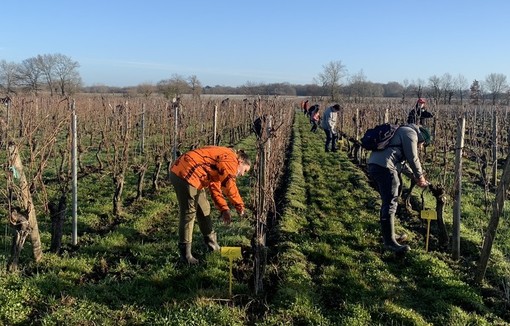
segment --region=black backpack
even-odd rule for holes
[[[364,149],[372,151],[382,150],[386,148],[389,142],[400,125],[386,123],[384,124],[378,125],[373,128],[367,130],[361,139],[361,145]]]

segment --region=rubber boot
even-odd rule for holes
[[[213,232],[206,236],[204,236],[204,241],[207,247],[210,252],[214,251],[218,251],[221,249],[218,243],[217,242],[217,236],[216,232],[213,231]]]
[[[383,238],[384,245],[387,250],[391,250],[395,253],[404,253],[409,251],[410,247],[407,245],[401,245],[395,240],[394,229],[394,217],[390,216],[388,219],[380,221]]]
[[[190,265],[194,265],[198,264],[198,260],[192,256],[191,249],[191,243],[179,243],[180,259],[181,261]]]

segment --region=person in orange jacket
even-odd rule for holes
[[[175,189],[179,205],[179,248],[181,261],[196,265],[199,261],[191,254],[191,248],[194,222],[196,218],[205,242],[210,251],[220,250],[210,215],[210,204],[206,197],[205,189],[208,188],[216,208],[220,210],[223,221],[227,225],[231,223],[231,215],[229,206],[224,196],[225,195],[241,217],[245,214],[245,205],[239,193],[236,183],[236,178],[242,176],[250,170],[251,163],[248,155],[242,150],[236,150],[232,148],[216,146],[208,146],[192,150],[181,155],[174,163],[171,168],[170,179]]]

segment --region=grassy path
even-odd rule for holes
[[[280,225],[280,242],[278,246],[280,286],[272,302],[271,313],[266,320],[258,325],[286,324],[291,325],[371,325],[375,324],[404,325],[466,325],[507,324],[485,305],[479,291],[467,283],[466,271],[448,260],[448,256],[438,252],[426,253],[423,249],[423,237],[406,230],[410,235],[413,251],[404,259],[399,259],[381,249],[378,216],[379,201],[377,192],[369,186],[367,177],[348,158],[345,152],[325,153],[323,149],[324,134],[319,130],[317,134],[310,133],[306,118],[298,114],[294,128],[294,140],[287,203]],[[404,229],[401,224],[396,229]]]

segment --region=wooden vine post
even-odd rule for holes
[[[11,101],[9,101],[5,104],[6,106],[6,116],[5,121],[2,121],[2,128],[3,132],[2,137],[2,142],[3,142],[7,141],[8,137],[9,126],[10,120],[10,115]],[[5,144],[4,142],[2,146],[6,145]]]
[[[175,98],[173,102],[174,114],[174,131],[173,148],[173,152],[172,159],[174,162],[177,158],[178,148],[178,137],[179,117],[178,118],[179,111],[179,105],[177,104]]]
[[[143,156],[145,153],[145,136],[146,116],[146,105],[144,102],[142,105],[141,122],[140,141],[140,152]]]
[[[20,211],[11,208],[9,217],[11,225],[15,228],[15,234],[13,238],[12,255],[8,268],[9,271],[16,271],[20,253],[23,247],[25,239],[29,234],[32,244],[35,261],[38,262],[42,259],[43,254],[35,209],[29,188],[29,184],[25,175],[22,163],[17,146],[12,141],[8,145],[9,167],[11,171],[10,186],[10,190],[20,206]]]
[[[216,105],[214,106],[213,123],[213,145],[216,146],[218,145],[217,140],[217,122],[218,106]]]
[[[461,200],[462,178],[462,155],[464,144],[465,122],[465,117],[463,117],[458,120],[457,139],[456,143],[455,168],[456,177],[455,175],[454,203],[453,220],[452,255],[453,259],[458,260],[460,255],[460,233],[461,211]]]
[[[78,241],[77,228],[77,212],[78,208],[77,203],[77,197],[78,191],[77,178],[78,158],[77,149],[78,145],[77,140],[77,119],[75,105],[75,100],[73,99],[71,106],[71,130],[72,134],[71,155],[71,163],[72,185],[72,244],[76,246]]]

